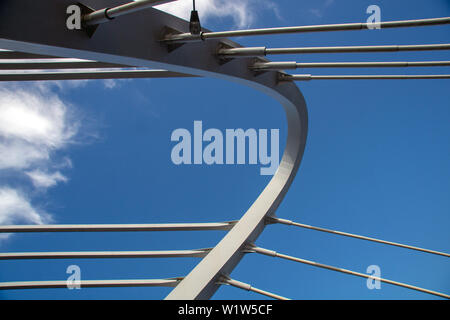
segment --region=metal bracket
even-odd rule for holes
[[[229,49],[234,48],[234,47],[230,45],[223,42],[220,42],[217,47],[216,56],[219,63],[221,65],[225,64],[235,59],[236,58],[229,57],[225,57],[218,54],[219,53],[221,49]]]
[[[86,15],[91,13],[95,11],[96,10],[79,2],[76,4],[80,7],[81,11],[81,19]],[[86,32],[89,38],[91,38],[97,29],[99,25],[82,25],[82,29]]]
[[[249,64],[248,68],[253,72],[254,76],[258,76],[263,74],[269,71],[273,71],[274,70],[269,70],[255,69],[251,67],[256,63],[263,63],[267,62],[267,59],[256,57],[254,58],[253,58],[251,63]]]
[[[167,47],[167,50],[169,53],[179,48],[185,44],[186,43],[171,43],[169,42],[167,43],[163,40],[166,39],[168,37],[178,34],[182,34],[183,32],[172,28],[167,26],[166,26],[162,29],[161,34],[161,39],[160,43]]]

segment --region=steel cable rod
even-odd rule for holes
[[[80,280],[78,284],[77,282],[72,283],[68,281],[31,281],[9,282],[0,282],[0,290],[25,289],[38,289],[61,288],[67,288],[71,285],[79,284],[80,288],[109,287],[176,287],[183,278],[156,279],[139,279],[117,280]]]
[[[279,74],[279,81],[299,81],[322,80],[402,80],[423,79],[427,80],[434,79],[450,79],[450,74],[430,75],[322,75],[300,74],[296,74],[292,75],[286,74]]]
[[[12,260],[35,259],[73,259],[96,258],[150,258],[195,257],[205,257],[212,248],[204,248],[206,249],[182,250],[158,251],[90,251],[80,252],[82,251],[74,252],[22,252],[0,253],[0,260]]]
[[[20,52],[10,50],[0,49],[0,59],[38,59],[57,58],[57,57],[45,55],[34,54],[30,53]]]
[[[127,3],[116,7],[97,10],[88,14],[84,15],[82,21],[84,25],[96,25],[107,22],[115,18],[123,15],[128,14],[142,10],[155,6],[166,3],[175,1],[177,0],[140,0]]]
[[[378,67],[376,68],[385,67],[427,67],[446,66],[450,66],[450,61],[413,61],[409,62],[403,61],[381,62],[316,62],[300,63],[292,61],[293,62],[258,62],[253,64],[250,68],[254,70],[259,70],[263,71],[272,70],[281,70],[303,68],[365,68]]]
[[[262,248],[254,246],[249,246],[248,250],[265,255],[273,257],[276,257],[317,267],[330,270],[364,278],[376,280],[393,285],[402,287],[445,298],[450,300],[450,295],[434,291],[411,285],[374,276],[345,269],[323,264],[312,261],[291,256],[279,253],[275,251]]]
[[[35,81],[58,80],[83,80],[106,79],[126,79],[149,78],[163,78],[186,77],[197,77],[192,75],[164,70],[102,70],[95,69],[91,70],[81,70],[61,71],[43,72],[39,71],[21,72],[22,73],[14,72],[0,72],[0,81]]]
[[[253,287],[249,284],[239,281],[228,278],[222,278],[219,282],[219,284],[223,284],[230,285],[234,287],[253,292],[270,297],[271,298],[279,300],[292,300],[290,299],[282,296],[266,291]]]
[[[432,250],[422,248],[414,246],[402,244],[394,242],[382,240],[374,238],[363,236],[350,233],[333,230],[309,225],[291,221],[286,219],[276,218],[271,218],[270,221],[286,225],[294,226],[323,232],[344,236],[358,239],[370,241],[398,247],[419,251],[437,255],[448,257],[450,257],[450,254],[443,252]]]
[[[322,53],[350,53],[373,52],[386,52],[409,51],[420,51],[443,50],[450,50],[450,44],[426,44],[424,45],[387,45],[365,46],[345,46],[323,47],[308,47],[286,48],[247,47],[229,48],[222,48],[218,50],[217,54],[223,58],[249,57],[284,54],[299,54]]]
[[[314,32],[337,31],[360,30],[367,29],[374,24],[370,23],[346,23],[344,24],[312,25],[287,27],[266,28],[228,31],[214,32],[204,32],[199,35],[194,35],[190,33],[182,33],[173,35],[169,35],[162,39],[162,41],[170,43],[179,43],[193,41],[212,39],[249,36],[281,34],[298,33]],[[443,18],[420,19],[412,20],[390,21],[380,22],[379,25],[381,29],[390,28],[428,26],[433,25],[450,24],[450,17],[441,17]]]
[[[0,225],[0,233],[16,233],[39,232],[120,232],[143,231],[190,231],[213,230],[230,230],[236,223],[236,221],[227,221],[229,222],[207,223],[194,223],[150,224],[85,224],[63,225]]]
[[[64,58],[60,59],[56,59],[52,58],[43,60],[41,59],[37,61],[33,59],[20,60],[0,60],[0,70],[29,70],[38,69],[42,70],[57,69],[84,69],[117,68],[130,68],[130,66],[119,65],[110,63],[105,63],[93,61],[82,60],[66,59]]]

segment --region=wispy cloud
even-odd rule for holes
[[[26,169],[35,165],[39,165],[40,161],[51,161],[50,156],[53,151],[63,148],[68,144],[78,131],[79,123],[70,118],[70,114],[64,102],[54,93],[40,87],[27,88],[11,85],[0,86],[0,169]]]
[[[44,211],[34,208],[26,197],[17,190],[9,187],[0,187],[0,224],[9,224],[22,223],[41,224],[51,222],[51,216]],[[0,239],[6,239],[10,234],[0,234]]]
[[[323,2],[318,2],[320,5],[320,3],[322,4],[318,7],[309,9],[309,13],[318,18],[322,18],[328,8],[332,6],[334,4],[335,0],[326,0]]]
[[[107,79],[103,81],[103,84],[106,89],[114,89],[117,85],[117,81],[113,79]]]
[[[241,28],[250,26],[256,21],[257,15],[260,10],[270,10],[278,18],[280,18],[278,7],[275,2],[267,0],[196,0],[196,9],[199,13],[202,23],[215,18],[232,18],[235,26]],[[189,20],[192,7],[192,0],[179,0],[177,1],[158,6],[156,8],[167,12],[184,19]]]
[[[59,183],[68,181],[67,177],[60,171],[64,168],[72,167],[69,157],[57,158],[56,153],[62,151],[74,142],[80,127],[80,121],[70,112],[73,108],[61,98],[57,91],[84,84],[80,82],[35,82],[22,85],[15,83],[0,85],[0,174],[24,182],[24,177],[29,179],[34,189],[43,192]],[[3,180],[0,184],[0,224],[19,223],[46,223],[50,221],[50,214],[37,208],[30,197],[24,190],[29,190],[28,186],[17,184],[12,187]]]
[[[60,182],[67,182],[68,178],[66,177],[59,171],[52,173],[45,172],[39,169],[35,169],[35,170],[25,172],[25,173],[31,180],[33,184],[36,188],[49,188],[55,186]]]

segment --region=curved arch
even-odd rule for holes
[[[265,218],[274,214],[287,192],[298,170],[305,146],[307,131],[307,112],[303,97],[297,88],[290,87],[287,92],[281,93],[274,88],[260,87],[259,89],[276,98],[283,106],[287,117],[288,127],[288,135],[285,150],[278,169],[266,187],[239,221],[216,246],[165,299],[209,299],[218,288],[217,282],[220,275],[229,275],[244,255],[243,251],[248,244],[254,242],[265,227]]]
[[[220,44],[238,48],[239,44],[226,40],[212,40],[204,42],[186,44],[170,52],[160,41],[164,30],[177,30],[185,32],[189,27],[187,22],[155,9],[149,9],[121,18],[99,27],[93,37],[89,38],[83,31],[70,31],[65,28],[65,9],[73,0],[52,1],[48,0],[25,0],[18,2],[14,0],[4,0],[0,5],[0,48],[37,54],[94,60],[108,63],[165,69],[171,71],[207,77],[213,77],[235,82],[258,90],[277,100],[283,107],[287,117],[288,131],[286,146],[278,169],[266,187],[239,221],[218,244],[175,288],[165,299],[209,299],[219,287],[218,281],[221,276],[229,274],[242,258],[245,246],[254,241],[264,229],[266,217],[273,215],[286,194],[298,170],[305,146],[307,134],[308,120],[305,100],[297,86],[291,82],[278,83],[278,73],[271,71],[257,75],[247,67],[254,61],[250,58],[233,60],[225,64],[217,59],[215,54]],[[96,9],[125,3],[118,0],[86,0],[82,2]],[[34,17],[34,24],[30,24],[27,15],[22,14],[22,7],[27,7]]]

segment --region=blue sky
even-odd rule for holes
[[[154,79],[138,80],[2,84],[0,88],[0,114],[11,115],[11,106],[29,116],[26,121],[0,120],[0,223],[124,223],[207,222],[239,219],[271,178],[259,175],[259,165],[176,166],[171,161],[171,132],[179,127],[192,131],[194,120],[202,120],[204,128],[280,129],[280,154],[286,138],[286,120],[281,107],[272,99],[250,89],[219,80],[205,79]],[[279,217],[314,225],[442,251],[450,253],[450,80],[367,81],[312,81],[298,84],[306,99],[309,115],[309,129],[306,150],[297,176],[277,213]],[[446,293],[450,292],[449,262],[446,258],[280,225],[270,225],[256,242],[259,246],[314,261],[362,272],[370,265],[380,265],[382,277]],[[450,2],[446,0],[420,1],[348,1],[342,0],[266,1],[256,5],[256,1],[236,1],[233,7],[212,6],[199,1],[198,8],[204,27],[217,31],[240,27],[268,27],[367,21],[366,8],[372,4],[380,5],[382,21],[450,16]],[[385,284],[378,290],[368,290],[365,279],[249,253],[232,273],[233,278],[293,299],[436,299],[429,295]],[[5,252],[38,251],[191,249],[214,246],[226,233],[219,231],[170,233],[93,233],[17,234],[0,239],[0,251]],[[0,261],[0,281],[66,280],[66,267],[73,264],[80,266],[83,280],[164,278],[186,275],[200,260],[185,259],[68,260]],[[276,47],[447,43],[450,35],[450,25],[417,28],[266,36],[234,39],[243,45]],[[78,290],[50,289],[0,292],[1,299],[162,299],[170,288],[103,288]],[[269,57],[275,61],[393,61],[448,60],[449,52],[364,53],[364,54],[320,54]],[[432,68],[335,70],[311,69],[295,73],[328,74],[416,74],[449,73],[449,67]],[[213,299],[262,299],[258,295],[223,285]],[[181,4],[170,9],[179,14],[190,8]]]

